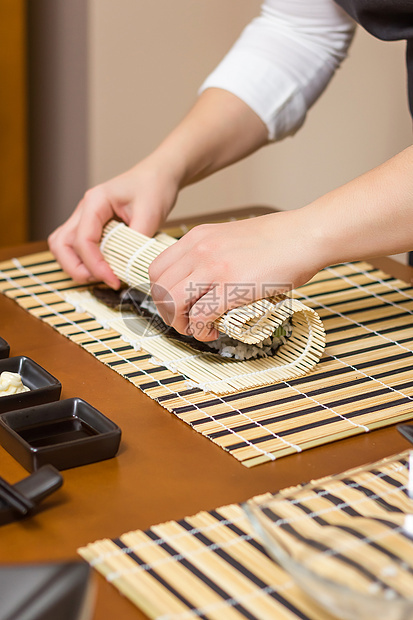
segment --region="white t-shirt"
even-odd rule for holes
[[[307,111],[323,91],[346,54],[354,33],[355,23],[333,0],[266,0],[261,6],[261,14],[250,23],[218,66],[207,78],[201,87],[200,92],[211,87],[221,88],[236,95],[254,110],[267,126],[270,140],[279,140],[296,132],[304,121]]]

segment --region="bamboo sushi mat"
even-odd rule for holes
[[[99,540],[78,550],[79,554],[146,614],[159,620],[188,620],[195,617],[221,620],[254,619],[267,620],[278,619],[327,620],[333,617],[313,603],[281,566],[270,559],[241,505],[234,504],[154,526],[148,530],[129,532],[113,540]],[[365,467],[347,471],[339,476],[330,476],[312,484],[282,491],[283,517],[274,523],[298,543],[316,539],[323,528],[334,531],[332,547],[324,546],[322,555],[334,555],[336,549],[346,548],[334,557],[344,571],[350,567],[358,581],[368,580],[371,595],[381,586],[411,597],[413,580],[412,573],[412,541],[404,529],[405,518],[411,511],[411,501],[408,496],[408,452]],[[278,499],[268,495],[251,499],[249,503],[268,502],[269,507]],[[373,522],[374,526],[363,532],[363,527]]]
[[[143,350],[137,350],[112,329],[106,329],[87,313],[79,312],[64,297],[81,289],[61,269],[48,251],[0,263],[0,290],[37,318],[41,319],[127,379],[158,403],[249,467],[322,444],[412,418],[413,382],[413,331],[412,327],[413,297],[412,287],[383,273],[364,262],[345,264],[325,269],[306,285],[295,291],[296,298],[315,309],[323,321],[326,331],[326,348],[323,356],[313,371],[301,378],[248,389],[248,376],[245,377],[245,390],[220,397],[190,385],[187,377],[167,369]]]

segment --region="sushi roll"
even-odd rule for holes
[[[180,334],[176,330],[165,323],[159,314],[155,304],[150,296],[134,288],[126,287],[116,291],[104,285],[96,285],[91,288],[91,292],[96,299],[110,308],[123,312],[134,312],[139,316],[143,316],[149,321],[149,326],[158,330],[172,339],[189,345],[197,351],[213,354],[227,359],[242,360],[249,360],[273,356],[281,345],[286,343],[292,332],[291,318],[287,319],[268,337],[256,344],[246,344],[222,332],[216,340],[205,342],[198,341],[192,336]]]

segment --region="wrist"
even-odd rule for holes
[[[304,207],[294,210],[283,212],[286,216],[288,213],[288,224],[286,228],[286,232],[290,231],[291,237],[293,240],[295,251],[298,259],[307,265],[309,271],[312,275],[329,265],[329,236],[327,228],[321,220],[308,207]]]
[[[185,172],[185,162],[181,153],[177,153],[173,148],[169,148],[167,144],[163,143],[157,148],[141,162],[137,166],[143,165],[148,173],[152,175],[155,181],[160,182],[162,186],[168,186],[176,195],[182,186],[182,182]]]
[[[334,239],[331,229],[331,223],[328,217],[319,210],[316,205],[311,204],[299,210],[301,230],[305,233],[307,248],[311,256],[317,271],[321,270],[335,262],[334,254],[335,246]]]
[[[166,171],[172,181],[175,185],[178,191],[184,187],[193,183],[208,175],[208,170],[211,165],[210,159],[212,159],[211,151],[211,147],[200,132],[198,123],[190,117],[187,118],[169,135],[165,139],[150,156],[151,160],[157,168]]]

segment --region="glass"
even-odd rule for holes
[[[398,456],[386,460],[384,468],[377,469],[366,467],[279,493],[266,500],[251,500],[243,506],[250,521],[270,556],[292,577],[298,586],[320,606],[336,617],[345,620],[381,618],[388,620],[406,620],[413,617],[413,507],[409,492],[409,470],[407,458]]]

